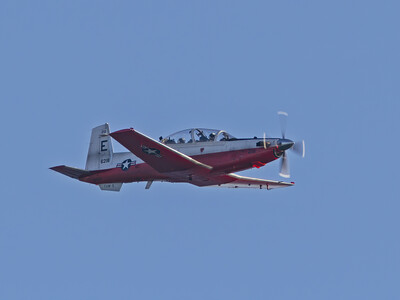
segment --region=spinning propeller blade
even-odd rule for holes
[[[283,140],[285,138],[286,128],[288,114],[286,112],[280,111],[278,113],[280,120],[281,130]]]
[[[300,156],[302,156],[303,159],[305,156],[305,144],[304,140],[296,142],[295,142],[294,146],[292,148],[293,152]]]
[[[288,161],[286,152],[284,152],[282,156],[280,168],[280,172],[279,175],[285,178],[290,178],[289,163]]]

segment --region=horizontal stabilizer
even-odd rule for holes
[[[60,165],[60,166],[51,167],[50,169],[51,169],[62,174],[70,177],[75,179],[79,179],[83,177],[89,176],[90,175],[94,173],[92,172],[77,168],[69,167],[64,165]]]

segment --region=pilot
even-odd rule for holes
[[[216,134],[214,133],[210,133],[209,138],[210,141],[214,141]]]
[[[178,143],[182,144],[180,143],[185,143],[185,138],[179,138],[178,141]]]
[[[208,139],[201,130],[198,130],[198,133],[196,133],[199,138],[200,143],[201,142],[205,142],[209,140]]]
[[[168,141],[167,139],[165,143],[168,144],[176,144],[175,140],[170,138],[168,138]]]

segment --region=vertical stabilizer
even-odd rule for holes
[[[109,125],[107,122],[106,124],[93,128],[90,141],[88,154],[86,164],[86,170],[98,170],[111,168],[112,164],[113,147],[110,135]]]

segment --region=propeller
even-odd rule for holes
[[[304,159],[305,153],[305,145],[304,140],[298,142],[294,142],[285,138],[286,132],[287,119],[288,115],[286,112],[280,111],[278,113],[280,121],[282,138],[278,142],[278,148],[283,151],[282,158],[280,164],[280,170],[279,175],[285,178],[290,178],[290,171],[288,158],[286,150],[291,149],[294,153],[303,157]],[[265,135],[264,137],[264,148],[265,146]]]
[[[286,152],[283,152],[283,153],[280,165],[280,170],[279,175],[282,177],[286,178],[290,178],[289,162],[288,161]]]
[[[291,149],[296,154],[303,157],[302,158],[306,157],[305,156],[305,144],[304,140],[300,140],[302,141],[297,141]]]
[[[280,111],[278,113],[280,121],[281,128],[282,138],[285,139],[286,127],[288,114],[286,112]]]

